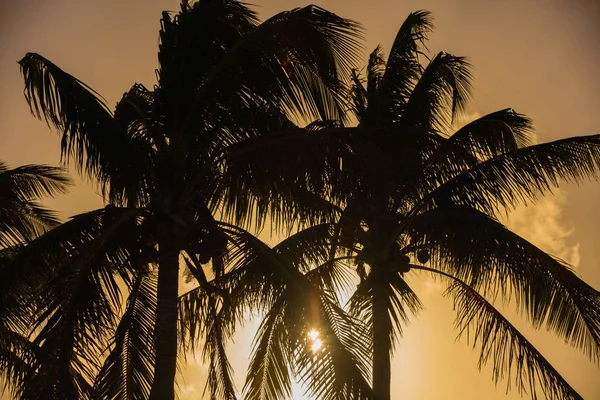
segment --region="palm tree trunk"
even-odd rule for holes
[[[383,265],[376,265],[373,270],[374,276],[373,294],[372,301],[373,323],[373,389],[376,400],[390,400],[391,370],[391,362],[390,358],[391,346],[391,323],[388,310],[389,304],[389,298],[388,293],[389,287],[384,277]]]
[[[174,400],[174,384],[177,360],[177,315],[178,287],[179,249],[171,238],[165,237],[159,241],[159,261],[157,303],[157,316],[155,336],[156,356],[154,378],[149,398],[151,400]]]

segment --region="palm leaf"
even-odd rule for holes
[[[469,123],[457,130],[451,137],[452,141],[462,145],[476,155],[487,157],[493,157],[505,153],[517,150],[519,148],[529,146],[533,144],[532,130],[532,124],[530,119],[524,115],[518,113],[511,109],[505,109],[488,114]]]
[[[249,32],[236,44],[210,72],[197,96],[197,101],[203,108],[211,105],[236,109],[263,108],[301,117],[331,119],[344,118],[340,106],[343,94],[338,78],[346,78],[356,54],[358,25],[351,21],[343,19],[316,6],[309,6],[276,15]],[[304,32],[301,38],[296,32]],[[231,102],[242,101],[239,105]]]
[[[441,204],[450,203],[468,205],[492,214],[500,208],[510,208],[521,202],[535,201],[539,194],[545,193],[558,186],[559,180],[570,182],[579,182],[586,178],[597,178],[600,165],[600,135],[573,137],[518,149],[489,159],[446,181],[422,199],[422,204]]]
[[[127,305],[111,341],[110,350],[96,378],[92,399],[140,399],[148,397],[153,378],[154,364],[154,325],[156,317],[156,289],[157,283],[155,273],[140,273],[133,283],[132,288],[127,301]]]
[[[28,285],[24,285],[20,294],[36,308],[35,321],[28,332],[33,335],[35,344],[39,346],[39,368],[30,378],[24,390],[23,398],[53,398],[64,392],[67,397],[79,397],[87,390],[98,367],[96,362],[116,317],[116,313],[120,306],[120,291],[117,280],[128,282],[131,269],[129,262],[129,248],[120,235],[131,236],[132,229],[121,229],[136,221],[138,210],[116,211],[118,218],[112,220],[106,216],[106,209],[76,217],[32,242],[12,260],[16,274],[26,274]],[[23,292],[29,285],[29,293]]]
[[[400,122],[406,127],[412,127],[445,132],[450,123],[454,120],[457,113],[464,111],[470,96],[471,86],[471,78],[470,65],[465,58],[441,52],[432,60],[422,73],[410,95]]]
[[[23,335],[3,327],[0,330],[0,371],[4,386],[0,393],[7,390],[16,398],[22,398],[23,391],[27,384],[27,380],[35,371],[38,365],[38,355],[39,347],[34,344]]]
[[[533,399],[537,399],[537,393],[540,389],[546,399],[583,399],[548,361],[498,310],[476,291],[464,282],[448,275],[453,281],[445,293],[454,299],[454,307],[457,313],[455,323],[461,337],[466,335],[468,341],[473,340],[473,347],[480,347],[481,351],[478,365],[480,369],[490,361],[493,366],[493,378],[496,383],[502,379],[507,381],[507,390],[511,389],[511,383],[514,382],[518,392],[522,395],[528,392]]]
[[[492,218],[476,210],[458,206],[435,210],[414,217],[407,227],[413,239],[414,249],[426,249],[432,257],[430,263],[441,270],[448,272],[485,294],[493,298],[499,293],[506,299],[515,298],[517,306],[524,311],[536,329],[545,324],[547,328],[581,350],[595,362],[600,361],[600,293],[581,280],[562,262],[544,252],[506,228]]]
[[[379,284],[375,290],[373,284],[374,278],[372,274],[360,282],[355,291],[348,301],[347,306],[350,315],[364,323],[370,333],[369,337],[372,338],[373,326],[373,301],[374,291],[382,292],[386,300],[390,331],[388,332],[393,351],[394,347],[402,336],[403,332],[403,326],[407,326],[410,321],[409,313],[416,317],[423,308],[422,304],[417,296],[404,279],[392,268],[387,268],[385,272],[385,285]]]
[[[244,390],[245,394],[244,398],[250,400],[290,399],[291,395],[290,367],[291,363],[290,356],[292,352],[289,334],[282,319],[282,314],[286,308],[285,300],[282,296],[274,305],[262,322],[256,335],[249,366]]]
[[[402,25],[397,34],[391,49],[389,58],[379,86],[380,98],[380,103],[377,108],[378,122],[382,124],[389,124],[398,121],[403,114],[412,90],[420,75],[422,68],[419,61],[420,46],[424,46],[427,35],[433,28],[430,13],[423,11],[417,11],[409,15]]]
[[[45,196],[52,196],[64,193],[70,182],[62,169],[40,165],[24,165],[10,170],[4,163],[0,162],[0,247],[7,247],[30,241],[57,225],[59,221],[55,213],[40,206],[37,200]]]
[[[217,311],[216,300],[212,297],[209,301],[209,312],[208,317],[204,322],[206,326],[206,339],[203,354],[204,360],[209,359],[209,367],[207,384],[207,388],[210,388],[210,400],[236,400],[236,389],[233,380],[233,372],[229,363],[225,350],[225,340],[232,336],[234,330],[228,331],[227,327],[232,325],[231,323],[223,322],[221,314]]]
[[[137,165],[147,166],[147,162],[140,151],[127,135],[123,127],[116,122],[103,101],[95,91],[48,60],[36,53],[29,53],[19,62],[25,83],[25,96],[30,106],[32,113],[58,129],[62,135],[61,148],[63,161],[73,160],[78,170],[98,180],[103,192],[107,189],[111,177]]]

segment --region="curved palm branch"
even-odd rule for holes
[[[132,207],[147,207],[150,202],[150,193],[155,189],[156,179],[155,167],[157,154],[167,152],[167,142],[154,120],[155,112],[156,94],[136,82],[115,106],[114,118],[117,124],[126,130],[130,146],[134,146],[142,152],[144,159],[139,159],[131,164],[113,163],[104,166],[104,176],[110,180],[107,195],[107,199],[110,204],[125,205]]]
[[[153,377],[154,355],[154,322],[156,318],[156,297],[157,283],[155,273],[140,272],[132,284],[125,311],[120,320],[110,344],[110,350],[96,378],[94,385],[92,399],[116,399],[123,400],[148,398]]]
[[[111,178],[132,169],[147,168],[148,160],[139,147],[139,143],[128,135],[125,128],[117,123],[103,101],[95,91],[45,58],[35,53],[29,53],[19,62],[25,82],[25,96],[30,106],[32,113],[58,129],[62,135],[61,145],[62,157],[66,163],[73,159],[78,170],[97,180],[105,193],[108,188]]]
[[[405,108],[414,86],[420,76],[422,69],[418,58],[421,47],[427,39],[427,34],[433,29],[430,13],[426,11],[417,11],[409,15],[399,30],[392,46],[379,87],[380,95],[377,107],[378,123],[387,124],[398,122],[398,118],[404,114]]]
[[[499,293],[507,300],[513,295],[519,308],[525,311],[534,327],[538,328],[545,323],[547,328],[580,349],[596,363],[600,360],[600,293],[581,280],[563,263],[539,249],[486,214],[467,207],[457,206],[433,210],[412,218],[406,227],[414,241],[414,247],[426,249],[432,257],[430,263],[442,271],[446,271],[486,295],[494,297]]]
[[[394,167],[401,170],[399,177],[399,186],[393,196],[395,204],[394,209],[400,209],[405,212],[421,199],[445,182],[476,166],[483,161],[499,155],[509,153],[529,144],[531,140],[531,122],[526,116],[517,113],[510,109],[506,109],[486,115],[464,126],[447,139],[432,135],[436,139],[429,142],[423,142],[424,146],[417,146],[413,137],[403,138],[398,145],[412,149],[422,155],[421,169],[412,173],[403,173],[408,167],[398,165]]]
[[[477,208],[489,214],[493,214],[501,208],[510,208],[521,202],[535,201],[538,195],[545,193],[558,185],[560,179],[570,182],[579,182],[584,178],[597,178],[600,167],[600,134],[591,136],[573,137],[522,148],[490,158],[451,178],[442,183],[423,198],[420,205],[427,206],[438,204],[460,204]],[[416,212],[421,207],[415,207]]]
[[[221,224],[229,237],[230,245],[239,250],[229,252],[225,276],[215,278],[213,285],[228,289],[220,305],[219,318],[229,327],[236,321],[242,321],[248,311],[255,312],[265,311],[267,316],[258,332],[245,390],[248,398],[264,399],[289,397],[291,385],[288,371],[293,370],[310,383],[312,388],[320,398],[331,398],[344,393],[354,393],[361,398],[369,397],[370,387],[364,377],[365,369],[360,367],[364,361],[359,355],[362,348],[358,326],[343,313],[332,298],[320,293],[318,287],[310,281],[317,283],[325,279],[326,274],[322,271],[315,273],[311,269],[306,276],[300,272],[308,269],[302,264],[311,260],[326,260],[329,256],[328,246],[331,226],[324,224],[292,236],[272,249],[245,231],[227,224]],[[201,287],[185,295],[179,307],[185,315],[192,314],[192,309],[209,305],[214,292],[203,289]],[[311,329],[319,329],[327,341],[328,350],[316,362],[315,355],[305,352],[306,336]],[[305,250],[303,256],[295,256],[288,259],[292,246],[298,246]],[[197,325],[189,324],[187,332],[199,332]],[[328,386],[332,379],[337,383],[333,386]],[[228,327],[227,336],[231,336],[232,332]],[[218,346],[212,346],[213,353],[217,350]],[[330,378],[324,378],[325,371]]]
[[[58,168],[40,165],[24,165],[10,170],[4,163],[0,161],[0,248],[8,247],[27,242],[44,233],[59,223],[55,214],[51,211],[42,207],[37,200],[45,196],[54,196],[65,192],[70,182],[63,170]]]
[[[226,304],[230,299],[230,294],[227,290],[227,282],[228,276],[221,272],[217,273],[214,281],[209,282],[197,257],[192,252],[188,252],[184,259],[191,274],[200,285],[196,288],[181,296],[179,300],[179,323],[183,349],[194,353],[196,349],[196,343],[203,339],[204,343],[202,354],[203,360],[208,362],[208,378],[206,383],[205,392],[209,389],[211,400],[223,399],[236,400],[236,390],[233,380],[233,373],[225,349],[225,343],[235,333],[235,323],[240,319],[240,315],[228,313],[225,309]],[[217,261],[213,259],[213,263],[223,264],[222,256]]]
[[[420,300],[404,279],[392,268],[387,268],[384,280],[386,283],[382,289],[381,285],[376,286],[378,291],[384,291],[383,296],[386,300],[390,324],[389,336],[393,351],[394,347],[402,336],[404,326],[408,325],[410,321],[409,314],[416,316],[422,311],[423,306]],[[369,275],[368,277],[360,282],[355,291],[348,301],[347,308],[351,315],[363,323],[371,334],[369,338],[364,340],[372,340],[373,320],[372,300],[374,295],[373,290],[373,275]]]
[[[254,237],[244,236],[256,253],[258,263],[263,265],[267,274],[274,275],[278,279],[270,279],[269,283],[275,285],[274,300],[274,307],[269,311],[274,313],[270,320],[273,327],[263,329],[262,333],[277,342],[266,347],[255,347],[256,353],[249,370],[247,385],[252,395],[262,396],[267,385],[267,392],[276,393],[280,398],[286,396],[287,378],[282,378],[282,367],[263,370],[265,359],[278,358],[272,352],[286,351],[277,346],[288,342],[287,349],[291,351],[283,360],[295,360],[297,371],[302,379],[309,383],[309,389],[319,398],[326,399],[355,395],[351,398],[370,398],[370,387],[365,378],[364,357],[367,353],[360,335],[361,330],[358,325],[346,316],[333,300],[315,286],[284,258]],[[304,345],[306,336],[312,329],[318,329],[325,339],[325,350],[322,354],[310,354]],[[263,379],[255,380],[256,374],[261,369]],[[284,337],[273,338],[274,333],[278,333]],[[280,323],[284,325],[278,329],[272,330]],[[262,280],[258,277],[249,276],[250,279]],[[281,301],[279,312],[276,306]],[[270,397],[252,397],[248,398],[271,398]]]
[[[231,323],[227,324],[223,324],[222,317],[217,310],[216,300],[212,297],[209,301],[209,318],[205,319],[206,329],[206,341],[203,353],[204,358],[209,360],[209,373],[206,387],[210,389],[211,400],[215,399],[233,400],[237,399],[235,386],[233,380],[233,372],[229,363],[225,350],[225,342],[227,338],[232,336],[233,331],[228,331],[227,327],[232,325]]]
[[[520,114],[509,108],[491,113],[477,119],[467,124],[458,130],[451,136],[450,140],[461,145],[470,150],[475,155],[488,158],[516,150],[523,147],[533,145],[532,122],[527,116]]]
[[[432,131],[445,132],[450,123],[454,120],[457,113],[464,111],[471,92],[471,67],[464,57],[460,57],[442,52],[433,58],[421,75],[411,92],[400,121],[403,126],[424,128]]]
[[[277,14],[243,36],[209,72],[196,98],[201,108],[218,106],[236,110],[263,108],[287,115],[307,118],[344,119],[341,104],[343,91],[339,84],[341,78],[345,77],[356,56],[358,24],[335,15],[314,5]],[[304,32],[299,37],[296,32]]]
[[[473,341],[473,347],[481,347],[478,367],[481,368],[491,360],[493,367],[493,378],[496,383],[502,379],[507,380],[507,389],[511,388],[511,383],[514,382],[520,394],[525,394],[528,390],[532,398],[537,398],[537,393],[540,389],[546,398],[566,400],[579,400],[583,398],[564,379],[560,374],[536,348],[484,297],[465,282],[451,275],[430,268],[412,265],[411,268],[439,274],[449,279],[450,283],[444,295],[454,298],[454,308],[457,313],[455,324],[459,332],[459,338],[465,335]]]
[[[38,364],[38,355],[39,347],[34,344],[23,335],[9,329],[2,327],[0,331],[0,370],[4,386],[0,393],[6,390],[12,393],[15,398],[20,398],[24,390],[27,380],[34,372]]]
[[[127,283],[132,272],[129,262],[130,248],[120,235],[130,236],[134,231],[128,228],[124,233],[122,228],[136,222],[138,210],[113,210],[112,217],[106,209],[78,216],[40,237],[21,250],[10,260],[12,291],[33,306],[32,322],[25,333],[33,337],[33,343],[39,347],[36,372],[28,376],[23,388],[23,398],[58,398],[64,394],[67,398],[77,398],[88,391],[97,367],[94,360],[98,358],[120,306],[120,296],[119,281]]]

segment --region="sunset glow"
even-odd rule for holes
[[[322,341],[319,337],[319,333],[318,331],[313,329],[307,335],[311,342],[311,349],[314,353],[322,349],[323,345]]]
[[[356,67],[359,73],[365,75],[365,86],[367,86],[367,64],[369,60],[369,55],[378,45],[381,46],[383,60],[389,60],[392,56],[391,50],[399,28],[409,14],[422,8],[432,12],[434,29],[428,33],[427,49],[421,58],[423,65],[428,65],[429,58],[434,59],[436,52],[443,51],[466,59],[473,67],[473,98],[469,98],[468,107],[448,127],[438,128],[441,132],[449,135],[471,122],[477,120],[491,112],[514,106],[514,110],[533,118],[535,133],[531,133],[538,144],[580,135],[600,134],[600,114],[597,110],[600,107],[600,92],[596,90],[600,86],[600,76],[594,66],[600,61],[600,46],[595,43],[600,34],[600,28],[596,22],[600,20],[600,2],[563,2],[551,0],[547,2],[477,2],[478,1],[446,2],[441,0],[394,2],[390,0],[374,0],[373,2],[328,0],[306,2],[303,0],[286,1],[263,0],[259,2],[249,1],[250,4],[259,4],[259,7],[249,6],[258,13],[257,18],[262,22],[275,14],[313,3],[339,15],[360,22],[365,30],[359,59],[354,61],[336,55],[335,61],[348,62],[350,67]],[[182,0],[147,0],[146,2],[119,2],[115,0],[105,0],[105,2],[77,2],[73,0],[63,0],[58,2],[30,2],[8,1],[5,7],[3,7],[0,19],[4,16],[3,24],[1,24],[5,38],[3,52],[0,54],[0,73],[2,74],[3,90],[0,92],[0,102],[3,110],[3,118],[0,120],[0,160],[12,167],[38,163],[58,167],[60,160],[60,137],[57,136],[54,125],[50,129],[43,121],[32,115],[28,102],[24,98],[24,79],[17,62],[30,52],[39,53],[101,94],[112,112],[116,104],[122,101],[123,92],[137,81],[150,91],[159,88],[157,80],[160,76],[160,61],[157,58],[162,12],[168,10],[174,18],[181,6]],[[249,312],[225,314],[226,295],[219,286],[223,281],[216,280],[215,291],[204,291],[209,294],[205,304],[191,296],[189,304],[203,306],[210,301],[217,305],[211,308],[216,318],[223,316],[223,326],[226,326],[226,315],[241,316],[239,325],[235,325],[228,331],[223,327],[223,346],[220,349],[225,349],[221,367],[226,372],[223,366],[231,365],[231,389],[228,398],[247,399],[247,381],[256,376],[261,376],[258,372],[249,375],[253,354],[259,350],[272,349],[275,343],[283,349],[281,353],[271,352],[272,357],[263,359],[269,362],[255,363],[255,371],[270,371],[271,375],[265,373],[262,382],[267,389],[273,381],[270,377],[290,375],[283,385],[272,384],[275,388],[281,387],[286,390],[286,396],[271,396],[268,398],[281,398],[282,400],[318,400],[323,391],[315,390],[310,383],[321,378],[323,382],[338,382],[324,378],[329,369],[319,369],[318,367],[328,362],[341,367],[341,371],[347,370],[344,358],[338,363],[339,349],[347,343],[357,347],[364,346],[370,352],[362,368],[366,370],[366,386],[373,384],[373,377],[387,377],[386,374],[372,374],[374,362],[372,356],[375,345],[386,341],[374,340],[372,320],[365,330],[351,329],[354,326],[340,318],[339,321],[347,324],[349,329],[339,329],[332,324],[339,320],[334,312],[332,317],[321,313],[328,310],[326,301],[328,296],[314,296],[305,301],[287,294],[295,292],[286,289],[296,290],[293,282],[282,283],[286,274],[272,271],[253,259],[265,254],[273,248],[279,252],[273,260],[285,259],[286,244],[276,248],[285,238],[286,229],[275,231],[277,219],[265,221],[264,227],[249,220],[243,231],[228,227],[232,222],[214,211],[214,221],[223,221],[224,231],[232,239],[220,248],[231,256],[221,258],[219,253],[211,251],[215,258],[204,263],[196,256],[204,254],[205,249],[200,249],[198,254],[183,254],[173,262],[173,267],[167,271],[174,271],[179,267],[178,295],[182,305],[183,294],[198,288],[201,294],[204,287],[198,284],[198,277],[192,273],[197,273],[201,279],[204,272],[206,280],[219,277],[224,271],[236,271],[234,283],[239,275],[248,286],[234,293],[241,298],[266,299],[275,305],[274,295],[281,293],[282,303],[289,302],[280,308],[282,314],[268,313],[270,309],[263,308]],[[394,352],[391,358],[391,400],[398,399],[531,400],[534,396],[528,392],[521,395],[517,390],[519,381],[515,377],[516,369],[502,370],[501,368],[496,371],[493,361],[494,352],[491,349],[488,365],[481,365],[480,349],[482,341],[473,340],[473,337],[466,329],[465,336],[458,341],[457,335],[461,329],[455,329],[461,320],[455,318],[456,303],[446,290],[450,281],[445,276],[430,274],[425,268],[411,270],[402,274],[394,274],[394,277],[400,276],[407,289],[405,297],[399,297],[404,303],[410,300],[408,296],[413,292],[423,302],[423,308],[416,314],[407,313],[406,319],[398,319],[398,341],[394,341]],[[498,216],[499,224],[492,225],[500,230],[505,228],[515,232],[540,250],[548,253],[558,260],[565,260],[579,278],[596,290],[600,290],[600,248],[596,245],[600,238],[598,203],[600,201],[600,181],[583,182],[580,186],[561,181],[560,187],[536,203],[518,204],[505,215],[501,210]],[[584,399],[600,399],[600,367],[576,346],[565,344],[562,337],[558,337],[551,328],[541,324],[542,329],[532,325],[525,315],[521,315],[521,309],[514,304],[518,297],[513,297],[504,303],[501,295],[495,305],[506,317]],[[359,288],[371,271],[368,260],[379,260],[379,250],[372,259],[365,256],[364,269],[355,268],[358,265],[363,268],[362,257],[370,248],[352,241],[347,254],[340,251],[339,260],[329,260],[327,266],[331,266],[331,276],[323,273],[323,280],[317,275],[309,276],[312,282],[326,282],[325,278],[330,278],[331,285],[345,286],[330,297],[336,301],[330,308],[336,311],[339,308],[344,316],[347,311],[351,323],[355,314],[350,314],[351,307],[355,307],[351,312],[360,311],[355,318],[361,322],[371,316],[373,302],[349,302],[351,295]],[[244,54],[232,58],[232,63],[238,59],[247,61],[239,66],[228,67],[218,73],[228,73],[229,69],[237,74],[229,83],[226,79],[214,80],[225,89],[217,96],[206,97],[206,109],[215,110],[215,114],[229,107],[243,105],[241,112],[232,113],[231,120],[221,116],[206,127],[221,126],[216,123],[231,124],[232,135],[237,134],[237,126],[230,122],[248,116],[252,124],[262,124],[261,113],[249,114],[244,107],[255,99],[262,99],[264,97],[250,96],[252,85],[263,88],[261,75],[247,85],[242,79],[252,74],[253,69],[244,64],[251,64],[255,59],[260,61],[260,57],[253,58]],[[212,360],[203,353],[204,333],[209,331],[205,320],[198,325],[198,337],[203,336],[192,348],[197,350],[193,353],[186,348],[179,353],[175,389],[180,400],[210,398],[210,390],[205,390],[206,383],[212,377],[210,367]],[[103,213],[106,204],[95,180],[78,173],[74,163],[70,164],[69,174],[74,181],[67,194],[43,199],[43,206],[55,210],[62,221],[76,220],[70,217],[96,210]],[[263,181],[254,168],[238,169],[239,165],[226,170],[221,164],[213,166],[206,160],[222,160],[237,159],[229,154],[239,154],[232,150],[231,153],[226,153],[225,150],[215,156],[202,158],[189,158],[189,162],[181,163],[196,168],[184,176],[180,186],[185,189],[188,181],[192,181],[206,162],[206,171],[215,171],[214,179],[207,178],[197,180],[207,182],[207,188],[219,179],[229,179],[223,185],[247,177],[256,181],[257,184]],[[288,159],[281,156],[279,152],[264,152],[265,163],[269,167],[264,170],[274,175],[272,187],[277,188],[290,181],[303,183],[318,174],[298,174],[297,180],[274,180],[279,170],[267,163],[272,155],[276,157],[274,163],[280,160],[288,161],[290,166],[295,162],[295,156]],[[303,273],[317,267],[313,260],[330,251],[313,250],[310,246],[314,236],[308,234],[305,245],[301,243],[301,249],[308,248],[309,254],[292,258],[296,267],[296,259],[303,260],[306,266],[299,264],[298,269]],[[427,226],[425,217],[412,225],[403,222],[410,214],[397,212],[398,219],[391,220],[395,230],[408,226],[411,230],[401,236],[397,243],[404,241],[417,250],[417,240],[407,233],[413,234],[411,226]],[[195,250],[194,242],[208,246],[207,238],[193,242],[189,239],[196,231],[204,232],[204,222],[182,225],[187,228],[181,229],[186,249]],[[198,201],[211,200],[212,193],[237,193],[244,196],[245,183],[237,188],[232,183],[230,192],[215,184],[215,190],[206,189],[197,192]],[[362,218],[356,218],[355,228],[348,229],[348,235],[356,233],[358,240],[369,235],[369,229]],[[440,241],[460,240],[472,231],[462,225],[462,220],[455,223],[456,236],[439,236]],[[212,53],[206,53],[207,57],[203,58],[205,53],[198,52],[198,71],[211,71]],[[120,297],[122,305],[114,306],[115,326],[123,316],[128,300],[129,292]],[[347,113],[349,119],[343,128],[351,136],[360,130],[355,127],[359,125],[351,109]],[[283,84],[287,75],[294,77],[294,57],[280,60],[285,69],[281,75]],[[431,260],[425,263],[414,263],[416,267],[442,268],[444,272],[448,272],[448,264],[434,265],[438,260],[431,249]],[[239,261],[239,265],[245,268],[247,265],[255,269],[248,268],[248,273],[241,270],[214,267],[225,263],[218,260],[231,262],[231,265]],[[240,102],[223,102],[227,107],[220,107],[219,96],[237,96],[239,90]],[[213,147],[207,147],[206,154],[212,154],[226,145],[229,146],[229,141],[216,141]],[[381,257],[394,266],[397,261],[393,252],[381,250]],[[398,153],[409,157],[398,157],[398,162],[412,163],[412,158],[423,160],[406,151]],[[262,320],[271,315],[277,316],[270,332],[266,327],[270,325],[262,325]],[[270,291],[255,291],[254,282],[268,282]],[[199,42],[208,43],[220,52],[225,45],[220,42],[201,39]],[[422,181],[437,187],[438,175],[428,175]],[[146,124],[149,127],[155,127],[160,136],[163,130],[163,119],[157,119],[158,123]],[[153,142],[148,141],[148,160],[154,160],[155,148]],[[154,209],[163,210],[163,208],[145,207],[139,214],[140,221]],[[158,260],[160,258],[155,254],[156,246],[142,247],[151,253],[150,260]],[[184,101],[164,104],[170,107],[172,103],[183,110],[187,110],[187,96]],[[320,105],[314,107],[324,109],[319,111],[323,119],[334,112]],[[16,399],[7,391],[0,390],[0,400]],[[208,307],[203,308],[202,313],[188,313],[188,319],[193,320],[196,315],[208,315]],[[183,84],[174,88],[172,92],[187,91],[191,86]],[[148,218],[148,226],[155,226],[154,221],[163,221],[163,216]],[[179,221],[180,215],[164,218],[171,225]],[[155,343],[140,340],[142,351],[153,348],[148,343]],[[130,225],[136,229],[131,232],[141,231],[143,225],[134,221]],[[200,121],[200,114],[191,114],[190,124]],[[536,257],[526,258],[532,265],[544,262]],[[199,152],[189,153],[186,158],[175,158],[173,164],[177,164],[179,160],[188,160],[189,154],[195,157]],[[541,296],[540,304],[545,301],[545,291],[529,292]],[[384,178],[392,180],[392,174],[382,174],[380,177],[385,187],[386,182]],[[82,298],[90,294],[89,299],[101,298],[90,296],[94,292],[81,290]],[[365,167],[383,165],[383,161],[365,163]],[[489,271],[496,267],[496,258],[490,258]],[[188,140],[195,146],[205,142],[196,138]],[[279,81],[264,86],[265,88],[279,88]],[[136,239],[142,235],[122,235],[123,239]],[[98,293],[110,293],[109,286],[101,287]],[[116,170],[127,172],[127,176],[137,173],[132,167],[131,173],[126,168]],[[354,182],[342,175],[340,182],[351,184]],[[254,186],[249,186],[248,196],[262,191],[252,189]],[[389,128],[386,124],[383,128],[372,128],[375,135],[379,130],[386,131]],[[181,121],[187,121],[183,117],[177,119],[177,128],[185,125]],[[344,168],[348,165],[348,177],[353,170],[344,157]],[[506,341],[506,347],[517,342],[517,336],[512,336],[513,341]],[[496,185],[496,180],[488,182],[490,188],[505,187]],[[328,139],[329,128],[323,131],[323,140]],[[239,175],[227,175],[225,171],[240,171]],[[163,187],[163,186],[141,185],[142,189]],[[91,386],[97,388],[91,377],[85,377]],[[149,288],[158,287],[158,281],[148,283]],[[362,210],[378,210],[377,207],[359,207]],[[373,219],[379,224],[379,214],[373,212]],[[281,168],[282,173],[296,170],[287,167]],[[437,194],[430,201],[438,207]],[[473,317],[473,324],[487,320]],[[497,383],[493,379],[499,370],[501,376]],[[196,135],[196,131],[186,128],[185,133]],[[314,145],[316,160],[321,149]],[[188,75],[172,75],[183,81]],[[230,304],[242,304],[231,296]],[[302,39],[310,33],[299,32],[298,36]],[[268,45],[257,40],[256,48]],[[439,175],[439,181],[446,179],[446,172]],[[372,290],[368,294],[372,296],[383,292]],[[115,371],[122,371],[119,363],[115,363]],[[292,187],[289,191],[295,198],[296,188]],[[146,299],[154,301],[157,291]],[[445,138],[439,140],[440,143],[453,143]],[[164,187],[168,187],[172,182],[166,178]],[[411,214],[422,217],[420,209]],[[125,165],[133,164],[133,154]],[[110,260],[107,258],[89,258],[89,260]],[[199,38],[209,37],[210,30],[206,29],[206,36],[199,36]],[[482,237],[487,237],[488,230],[482,230]],[[298,293],[304,293],[304,286],[299,286]],[[461,191],[455,191],[457,199],[462,196]],[[121,352],[123,357],[136,353]],[[553,165],[553,155],[548,158],[550,165]],[[272,101],[265,95],[265,105]],[[387,219],[382,219],[387,233]],[[251,234],[256,236],[255,242],[250,241]],[[301,96],[290,90],[290,96]],[[196,92],[188,91],[194,95],[189,98],[196,99]],[[302,121],[302,127],[313,120]],[[293,223],[299,226],[304,222],[299,220]],[[147,235],[154,241],[158,235]],[[145,280],[140,278],[137,290]],[[117,342],[111,341],[111,352]],[[344,238],[341,227],[337,234]],[[579,340],[580,336],[573,335],[573,341]],[[154,169],[154,161],[146,162]],[[409,253],[414,261],[417,253]],[[299,74],[295,78],[300,81],[304,78]],[[312,160],[312,154],[308,157],[307,166]],[[316,239],[321,230],[314,230]],[[514,287],[507,283],[509,293]],[[159,321],[153,317],[151,326]],[[211,322],[211,326],[219,327],[217,322]],[[95,360],[104,363],[106,357],[103,355],[101,360]],[[205,82],[205,77],[198,78],[197,81]],[[462,257],[462,247],[456,252]],[[136,274],[144,269],[132,269]],[[6,293],[0,291],[0,301]],[[153,329],[147,337],[153,339]],[[56,296],[64,293],[55,289]],[[453,158],[461,155],[461,148]],[[164,210],[171,210],[170,202]],[[169,178],[170,174],[156,175]],[[420,191],[415,191],[415,197],[420,196]],[[158,364],[154,355],[151,362]],[[151,106],[160,111],[163,109],[154,105]],[[346,153],[349,157],[355,155],[349,151]],[[323,232],[333,232],[335,229],[323,230]],[[300,276],[295,269],[293,277]],[[227,332],[236,332],[230,338]],[[506,389],[510,384],[512,389],[508,393]],[[228,3],[220,0],[213,4]],[[500,129],[496,134],[504,137]],[[175,290],[172,291],[173,299],[176,299]],[[299,304],[298,312],[292,308]],[[524,372],[528,364],[522,363]],[[158,308],[148,308],[155,313]],[[187,218],[187,211],[180,214]],[[66,289],[71,290],[71,286],[63,285]],[[170,144],[170,138],[166,138],[166,144]],[[172,229],[164,232],[180,232]],[[319,273],[325,269],[318,269],[314,273]],[[76,282],[88,282],[85,278]],[[145,305],[143,296],[139,302]],[[196,64],[186,61],[187,66]],[[372,237],[378,238],[371,229]],[[98,341],[99,345],[105,346],[104,342]],[[146,136],[134,139],[145,140]],[[256,251],[251,251],[256,242]],[[94,336],[89,341],[96,343]],[[539,393],[538,398],[547,398]],[[135,315],[146,315],[136,311]],[[93,324],[95,320],[84,320]],[[113,336],[114,328],[108,332]],[[591,340],[592,336],[581,336]],[[127,339],[132,337],[128,330]],[[179,136],[179,130],[172,130]],[[454,169],[447,169],[449,175]],[[429,236],[422,236],[424,242]],[[481,290],[488,287],[481,284]],[[48,340],[39,343],[53,343]],[[363,341],[362,336],[370,335]],[[94,127],[96,124],[82,125]],[[487,189],[488,183],[481,185]],[[517,164],[526,167],[530,164]],[[451,293],[464,293],[457,290]],[[294,348],[287,345],[293,342]],[[518,353],[505,353],[511,356]],[[339,238],[335,237],[337,247]],[[471,135],[469,130],[462,131]],[[145,364],[139,363],[144,370]],[[199,0],[188,1],[191,4]],[[323,146],[329,153],[329,147]],[[446,219],[445,209],[442,215]],[[378,244],[374,239],[370,243]],[[184,343],[180,334],[180,343]],[[393,191],[394,196],[401,196]],[[213,208],[206,208],[212,213]],[[182,314],[177,319],[180,323]],[[355,360],[362,360],[358,355]],[[186,202],[172,204],[189,204]],[[403,313],[395,315],[404,317]],[[438,220],[431,218],[432,223]],[[363,223],[366,228],[360,229]],[[0,240],[0,251],[3,248]],[[135,127],[135,123],[127,126]],[[214,137],[222,137],[214,133]],[[199,138],[209,137],[197,135]],[[114,149],[122,149],[115,145]],[[527,178],[523,178],[523,182],[527,182]],[[0,210],[0,218],[4,209]],[[372,245],[377,251],[379,247]],[[365,309],[357,307],[365,305]],[[146,165],[140,171],[145,171]],[[158,197],[148,197],[150,200]],[[271,282],[271,276],[276,278]],[[199,294],[198,299],[204,299]],[[84,310],[82,305],[78,310]],[[498,340],[495,343],[505,343]],[[0,379],[5,385],[0,373]],[[141,114],[136,110],[135,115]],[[105,277],[110,278],[109,272]],[[446,158],[439,159],[446,162]],[[270,179],[271,175],[264,175]],[[79,315],[88,315],[82,312]],[[160,92],[162,96],[166,91]],[[519,357],[514,357],[517,362]],[[404,103],[401,103],[404,111]],[[298,235],[302,239],[306,237]],[[273,334],[269,336],[265,332]]]

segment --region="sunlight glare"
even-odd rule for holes
[[[322,348],[323,344],[322,340],[319,337],[319,332],[313,329],[309,332],[307,336],[309,337],[312,342],[311,347],[311,349],[314,353],[318,351]]]
[[[315,352],[321,349],[322,345],[322,341],[319,339],[315,339],[311,347],[312,351]]]

